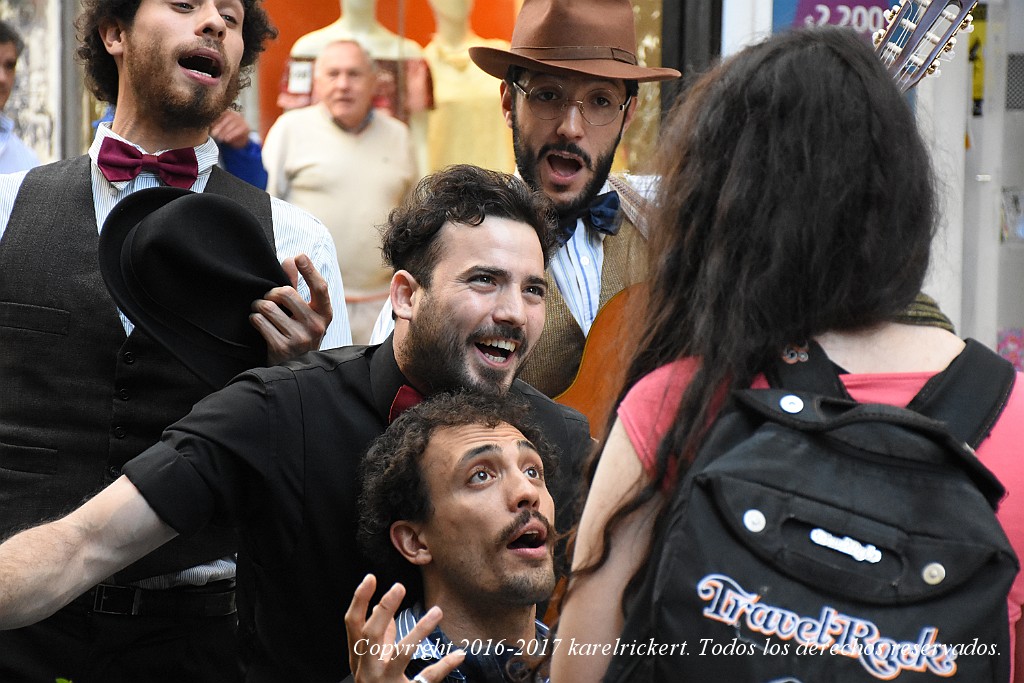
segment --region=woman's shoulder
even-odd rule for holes
[[[691,380],[697,369],[697,361],[692,358],[684,358],[663,365],[640,378],[629,390],[626,397],[640,398],[649,396],[653,394],[663,394],[667,391],[681,394]]]

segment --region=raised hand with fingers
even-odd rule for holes
[[[250,321],[266,341],[268,349],[267,364],[273,365],[318,348],[333,317],[333,312],[327,283],[306,255],[300,254],[293,259],[289,258],[282,262],[282,266],[292,282],[292,286],[277,287],[269,291],[263,298],[253,302]],[[310,289],[311,300],[307,303],[296,291],[300,274]]]
[[[345,621],[349,650],[349,662],[355,683],[410,683],[405,672],[420,642],[429,635],[441,621],[442,611],[436,606],[427,611],[405,638],[395,643],[396,632],[395,615],[405,594],[405,587],[397,583],[386,592],[367,618],[370,601],[376,588],[376,578],[370,573],[358,586],[345,616]],[[422,670],[411,679],[411,683],[439,683],[463,661],[465,654],[461,649],[447,654],[438,662]]]

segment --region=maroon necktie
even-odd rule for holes
[[[114,138],[108,137],[103,139],[96,163],[106,179],[111,182],[126,181],[134,179],[143,170],[151,170],[167,185],[184,189],[189,189],[197,179],[198,171],[197,159],[193,148],[184,148],[167,151],[158,155],[144,154],[135,147]]]
[[[389,412],[389,424],[399,417],[401,413],[423,401],[424,397],[419,391],[408,385],[402,385],[396,395]]]

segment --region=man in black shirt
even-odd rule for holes
[[[190,534],[210,524],[232,525],[241,532],[240,582],[254,587],[252,652],[247,675],[249,681],[338,681],[348,672],[343,627],[344,608],[367,569],[356,548],[358,466],[369,445],[401,411],[425,395],[458,388],[516,396],[529,403],[532,416],[563,459],[564,484],[552,493],[565,528],[572,519],[573,496],[590,443],[586,419],[513,378],[543,329],[546,261],[550,223],[548,208],[514,177],[469,167],[454,167],[423,180],[407,205],[391,215],[383,247],[397,269],[390,290],[397,321],[394,335],[381,345],[314,352],[282,365],[250,371],[196,405],[192,412],[124,468],[124,475],[68,517],[21,533],[0,546],[0,628],[13,628],[42,618],[127,563],[176,536]],[[110,599],[134,600],[128,594]]]

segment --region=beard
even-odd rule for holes
[[[593,176],[576,197],[564,203],[553,202],[559,219],[576,216],[589,207],[607,180],[614,160],[614,155],[622,136],[622,128],[608,151],[598,157],[595,164],[589,154],[573,143],[549,144],[542,146],[535,154],[527,148],[520,132],[515,101],[513,100],[511,112],[514,155],[517,168],[522,179],[532,190],[543,193],[544,189],[539,180],[538,166],[547,153],[553,151],[562,151],[576,155],[583,161],[584,167],[592,172]]]
[[[506,604],[526,606],[549,600],[554,591],[556,579],[552,562],[528,572],[505,576],[502,581],[501,594]],[[532,519],[537,519],[545,525],[550,543],[554,533],[553,527],[544,515],[535,510],[523,510],[517,517],[498,537],[498,548],[504,548],[509,542],[510,537]]]
[[[124,61],[124,68],[143,111],[147,112],[162,129],[168,131],[208,129],[217,119],[236,99],[242,87],[241,72],[236,68],[231,68],[223,58],[223,53],[216,44],[207,43],[202,46],[220,51],[222,58],[222,71],[221,78],[226,80],[226,86],[221,90],[215,90],[196,83],[172,88],[167,87],[172,80],[166,56],[154,45],[133,45],[132,59]],[[170,68],[178,68],[175,60]]]
[[[460,332],[443,310],[431,305],[430,298],[425,296],[420,315],[409,321],[409,330],[403,361],[409,375],[424,383],[431,393],[454,391],[468,389],[485,394],[500,395],[508,391],[521,364],[513,369],[506,370],[484,366],[479,367],[476,377],[467,367],[466,351],[471,339],[499,337],[517,341],[516,354],[523,358],[528,356],[529,344],[522,330],[506,326],[491,326],[475,330],[469,338],[460,338]]]

